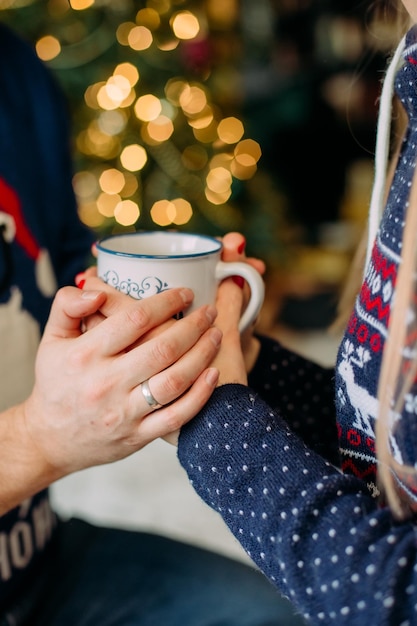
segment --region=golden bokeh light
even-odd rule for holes
[[[127,108],[131,106],[135,100],[136,98],[136,93],[134,89],[132,88],[128,96],[120,103],[119,108]]]
[[[234,150],[234,154],[236,159],[242,159],[244,154],[252,157],[255,163],[258,162],[262,154],[261,148],[258,142],[251,139],[247,139],[242,141],[237,144]]]
[[[105,133],[109,135],[116,135],[122,132],[125,128],[128,121],[126,115],[122,111],[118,110],[111,111],[102,111],[97,119],[97,123],[100,130]]]
[[[131,91],[131,86],[129,80],[120,74],[110,77],[105,84],[101,86],[97,93],[97,101],[100,107],[106,110],[113,110],[119,107],[128,97]]]
[[[100,108],[98,103],[97,96],[101,88],[105,85],[105,81],[101,81],[91,85],[86,88],[84,95],[84,99],[88,107],[94,109],[98,109]]]
[[[234,150],[234,158],[231,164],[231,171],[234,177],[240,180],[247,180],[253,177],[257,170],[257,164],[262,154],[260,146],[257,142],[251,139],[241,141],[237,144]]]
[[[130,172],[125,172],[124,175],[125,180],[125,184],[123,188],[120,193],[122,198],[127,198],[133,196],[137,191],[139,187],[138,179],[135,175]]]
[[[114,70],[113,75],[120,75],[124,77],[128,80],[131,87],[134,87],[140,78],[139,71],[133,64],[128,62],[124,62],[117,65]]]
[[[120,161],[123,167],[127,170],[132,172],[141,170],[145,165],[148,158],[147,153],[144,147],[138,144],[131,144],[123,149],[120,155]]]
[[[214,115],[213,111],[211,107],[207,105],[196,117],[190,118],[188,119],[188,123],[192,128],[199,129],[203,129],[208,127],[212,123],[214,119]]]
[[[221,120],[218,125],[217,129],[217,133],[220,140],[227,144],[234,144],[238,142],[242,137],[244,133],[244,128],[243,124],[240,120],[235,117],[228,117]]]
[[[92,172],[88,171],[80,171],[75,173],[73,177],[73,186],[75,193],[78,198],[83,200],[92,199],[96,196],[98,189],[98,184],[96,176]]]
[[[55,58],[60,54],[61,50],[61,46],[59,41],[55,37],[50,35],[46,35],[38,40],[35,46],[37,55],[41,60],[45,61],[49,61]]]
[[[200,25],[198,19],[194,14],[189,11],[182,11],[177,13],[172,17],[170,21],[173,32],[178,39],[185,40],[189,40],[195,38],[198,34],[200,30]]]
[[[180,43],[178,39],[177,39],[173,37],[171,38],[167,38],[160,40],[159,39],[156,43],[158,49],[164,52],[169,52],[174,50],[178,47],[179,43]]]
[[[160,114],[162,110],[162,106],[161,102],[155,95],[151,94],[146,94],[140,97],[139,97],[135,104],[134,109],[135,114],[138,119],[149,122],[156,119]]]
[[[91,228],[99,228],[103,224],[104,218],[102,214],[98,211],[96,202],[90,201],[92,202],[83,202],[79,204],[78,210],[79,216],[82,222],[86,225]]]
[[[217,121],[213,119],[213,122],[206,127],[201,129],[197,128],[193,128],[193,134],[196,140],[202,143],[209,144],[215,142],[217,139]]]
[[[111,195],[114,194],[118,194],[123,188],[125,184],[125,178],[123,173],[115,168],[109,168],[101,173],[99,180],[100,187],[104,193]]]
[[[98,211],[105,217],[109,218],[113,218],[115,213],[116,206],[121,202],[121,198],[119,194],[109,194],[102,192],[98,197],[96,202]]]
[[[175,208],[175,216],[173,222],[176,226],[183,225],[189,222],[193,214],[193,210],[191,204],[186,199],[182,198],[177,198],[171,201]]]
[[[156,10],[158,14],[162,16],[170,11],[172,7],[171,4],[171,0],[147,0],[147,6]]]
[[[236,155],[235,159],[234,159],[237,164],[241,167],[249,168],[250,167],[256,166],[257,161],[253,155],[245,153],[240,154]]]
[[[114,158],[120,149],[120,144],[117,137],[112,137],[101,131],[97,122],[98,121],[92,121],[86,131],[82,131],[77,137],[76,143],[79,150],[83,153],[105,158]]]
[[[76,10],[81,11],[86,9],[89,8],[94,5],[95,1],[96,0],[70,0],[70,5],[73,10]]]
[[[182,93],[184,89],[189,88],[189,84],[184,79],[174,78],[169,80],[168,80],[165,86],[165,93],[169,101],[176,106],[180,106],[180,98]]]
[[[152,33],[149,29],[144,26],[135,26],[129,31],[127,39],[129,45],[133,50],[138,51],[142,51],[148,49],[152,45],[153,41],[153,37]]]
[[[116,221],[120,224],[124,226],[128,226],[132,225],[136,223],[140,216],[140,210],[138,204],[130,200],[121,200],[116,206],[114,212],[114,217]]]
[[[207,186],[209,189],[217,194],[221,194],[225,193],[229,191],[232,184],[232,176],[229,170],[222,167],[217,167],[210,170],[206,178]]]
[[[240,164],[235,158],[231,164],[231,171],[234,177],[240,180],[247,180],[253,177],[257,170],[257,164],[252,162],[252,164],[244,165]]]
[[[129,34],[132,29],[136,27],[136,24],[133,22],[123,22],[117,27],[116,34],[116,38],[119,44],[125,46],[129,46],[129,42],[128,40]]]
[[[161,114],[158,118],[148,123],[147,128],[147,132],[149,136],[152,140],[156,142],[161,143],[168,140],[172,135],[174,131],[174,126],[172,120],[167,117]]]
[[[160,15],[159,15],[158,11],[152,8],[145,8],[139,10],[136,16],[136,24],[147,27],[150,31],[158,29],[161,23]]]
[[[168,200],[163,199],[155,202],[152,207],[150,212],[152,220],[159,226],[167,226],[173,223],[176,216],[176,211],[175,204]]]
[[[207,199],[211,204],[218,205],[225,204],[223,203],[227,202],[231,195],[231,189],[222,193],[217,193],[211,190],[210,188],[206,187],[205,191],[205,195]]]
[[[195,115],[199,113],[204,110],[207,105],[207,97],[205,91],[201,87],[193,85],[195,86],[185,86],[180,95],[179,99],[179,103],[181,107],[185,114],[190,115]]]
[[[210,168],[213,169],[218,167],[222,167],[230,170],[230,166],[233,159],[232,155],[225,152],[221,152],[212,157],[210,161]]]

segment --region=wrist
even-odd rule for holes
[[[261,343],[259,339],[253,336],[252,335],[248,343],[244,347],[244,358],[246,370],[247,373],[250,373],[254,366],[258,358],[261,348]]]
[[[2,443],[2,453],[0,457],[0,516],[18,505],[24,500],[34,495],[47,487],[62,475],[50,464],[35,443],[28,430],[26,422],[26,402],[0,413],[0,436]]]

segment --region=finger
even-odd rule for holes
[[[177,322],[177,320],[170,318],[170,319],[162,323],[158,326],[149,330],[133,344],[127,349],[129,350],[133,349],[139,345],[152,339],[163,333]]]
[[[244,302],[244,293],[242,288],[231,278],[223,281],[219,286],[216,299],[216,306],[218,313],[216,320],[216,326],[220,328],[223,331],[230,329],[238,328],[242,309]]]
[[[45,336],[52,335],[65,338],[81,335],[80,326],[83,317],[95,314],[106,299],[106,294],[102,291],[95,291],[83,292],[74,287],[64,287],[58,291],[53,302],[47,324],[45,330]]]
[[[102,289],[107,295],[105,304],[100,311],[105,317],[109,317],[125,306],[128,301],[132,302],[151,303],[145,306],[155,307],[156,298],[160,298],[159,307],[170,306],[170,313],[166,319],[175,315],[190,305],[194,297],[193,293],[190,289],[184,288],[180,288],[170,289],[145,299],[137,300],[119,291],[106,283],[97,277],[88,275],[84,284],[83,290],[87,290],[91,289],[96,290]]]
[[[247,257],[246,256],[245,261],[255,269],[257,270],[259,274],[263,275],[265,273],[266,269],[266,265],[264,261],[260,259],[253,257]]]
[[[124,376],[131,388],[136,387],[141,382],[165,370],[195,346],[202,336],[212,325],[217,313],[213,306],[206,306],[198,309],[187,317],[177,321],[174,325],[161,334],[129,351],[123,359],[119,362],[120,374]],[[159,402],[164,403],[173,400],[175,396],[161,398],[156,396]],[[197,376],[208,363],[203,364],[199,369],[196,362]],[[206,344],[202,343],[200,347],[202,351]],[[204,357],[202,352],[202,363]],[[181,370],[181,365],[177,371]]]
[[[226,262],[243,261],[255,268],[262,276],[265,273],[266,267],[264,262],[260,259],[253,257],[245,257],[245,251],[246,241],[244,236],[241,234],[236,232],[232,232],[225,235],[222,240],[223,247],[222,252],[222,260]]]
[[[74,280],[75,284],[79,289],[83,289],[85,283],[87,278],[90,277],[95,277],[97,274],[97,270],[95,266],[90,266],[90,267],[76,275]],[[103,290],[101,284],[100,286],[97,282],[96,289],[99,290]]]
[[[244,256],[244,252],[246,243],[245,237],[241,234],[237,232],[230,232],[225,235],[222,240],[223,247],[222,252],[222,260],[226,262],[230,262],[243,260]]]
[[[147,416],[141,421],[139,426],[141,437],[148,443],[157,438],[162,437],[177,431],[186,423],[198,414],[207,402],[216,386],[218,378],[218,371],[214,368],[209,368],[202,373],[196,380],[187,392],[182,395],[176,402],[155,411]]]
[[[107,298],[99,312],[107,318],[90,331],[95,334],[96,345],[101,345],[102,354],[109,355],[116,354],[125,350],[151,329],[171,318],[186,308],[192,300],[193,294],[190,289],[173,289],[142,300],[137,300],[112,288],[106,288],[106,294]],[[106,306],[106,300],[110,301]]]
[[[186,392],[195,381],[200,374],[209,366],[217,354],[220,347],[222,334],[220,330],[216,328],[211,328],[205,333],[197,343],[172,365],[161,372],[151,377],[148,381],[149,389],[154,399],[161,405],[166,405],[171,403],[176,400]],[[134,401],[137,406],[142,406],[150,412],[147,402],[143,395],[141,385],[136,387],[136,397]]]
[[[84,318],[82,327],[84,332],[91,330],[101,323],[106,319],[100,312],[96,313],[85,318]]]

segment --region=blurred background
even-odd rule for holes
[[[259,326],[320,361],[331,364],[337,344],[329,337],[323,345],[325,329],[333,316],[338,293],[366,219],[372,179],[377,101],[386,60],[397,39],[390,14],[371,12],[369,0],[66,0],[0,0],[0,18],[29,41],[59,82],[67,98],[73,129],[74,185],[81,219],[100,235],[122,231],[169,228],[218,235],[234,229],[246,234],[248,254],[261,257],[267,262],[267,297]],[[177,463],[174,449],[158,441],[134,457],[116,465],[91,470],[61,481],[54,489],[55,502],[62,512],[84,514],[99,522],[146,527],[190,540],[245,558],[215,514],[196,498]]]
[[[248,252],[266,259],[268,266],[269,297],[261,323],[266,329],[281,321],[300,329],[326,326],[333,312],[334,294],[343,279],[365,219],[371,182],[377,98],[383,69],[396,37],[389,14],[376,15],[366,0],[139,0],[0,0],[0,17],[34,45],[40,58],[50,67],[66,94],[73,122],[74,180],[81,219],[100,234],[123,230],[169,228],[220,235],[229,230],[241,230],[248,239]]]

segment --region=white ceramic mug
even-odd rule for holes
[[[221,262],[222,243],[218,240],[204,235],[164,231],[150,231],[110,236],[101,240],[97,245],[97,266],[98,276],[108,284],[135,298],[140,299],[153,295],[174,287],[190,287],[194,293],[193,303],[184,313],[189,313],[202,305],[215,303],[217,286],[226,277],[238,275],[246,280],[250,288],[250,298],[241,318],[239,328],[241,332],[254,322],[260,311],[264,298],[264,283],[258,272],[245,262]]]

